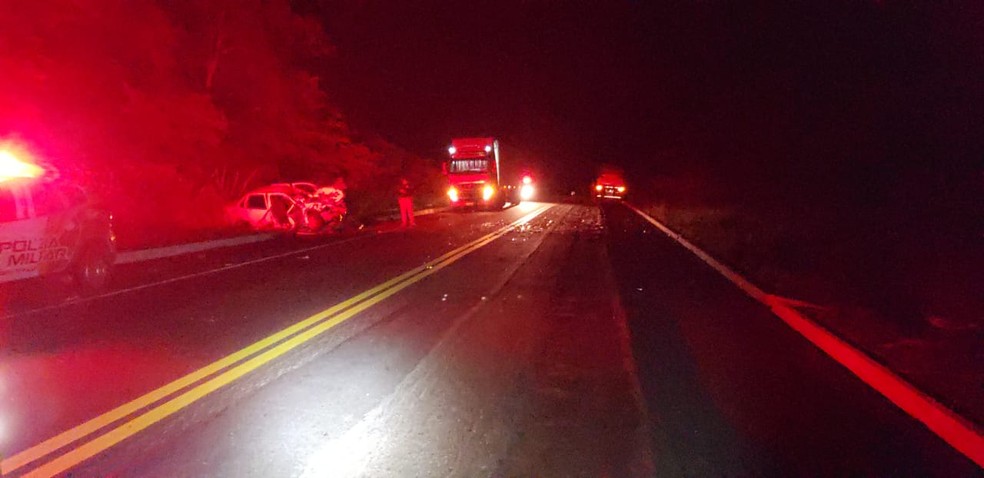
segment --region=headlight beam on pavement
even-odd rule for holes
[[[73,443],[89,437],[98,431],[159,402],[211,376],[211,378],[121,424],[97,437],[26,473],[25,477],[54,476],[71,468],[188,406],[212,392],[225,386],[398,292],[446,267],[549,210],[553,205],[545,205],[500,229],[453,250],[429,262],[374,287],[189,374],[32,447],[3,460],[0,464],[3,473],[10,473],[53,453]]]

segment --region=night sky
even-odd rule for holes
[[[508,155],[529,162],[563,185],[589,181],[597,162],[622,164],[635,178],[685,174],[727,179],[749,189],[781,182],[788,188],[836,188],[849,195],[856,189],[891,188],[929,169],[960,177],[975,169],[980,157],[982,81],[984,70],[984,3],[967,2],[919,8],[897,2],[848,1],[834,2],[627,2],[484,1],[430,2],[309,0],[297,8],[321,17],[339,52],[324,70],[331,94],[359,130],[375,132],[415,152],[439,157],[451,136],[490,135],[500,138]]]

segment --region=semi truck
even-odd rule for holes
[[[476,138],[454,138],[448,148],[449,158],[444,164],[444,172],[448,179],[448,188],[447,193],[451,206],[455,209],[469,207],[497,210],[503,208],[506,203],[517,204],[524,199],[530,199],[533,194],[532,178],[526,173],[518,180],[514,180],[513,175],[514,171],[504,171],[498,140],[491,137],[478,137]]]

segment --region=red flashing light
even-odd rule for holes
[[[20,158],[18,154],[6,149],[0,150],[0,182],[15,179],[27,179],[40,177],[44,174],[44,170],[32,162]]]

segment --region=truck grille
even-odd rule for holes
[[[480,196],[480,189],[483,184],[481,183],[462,183],[456,186],[459,192],[459,197],[463,200],[470,201],[477,200]]]

